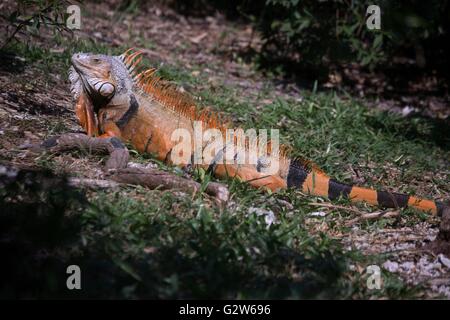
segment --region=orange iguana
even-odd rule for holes
[[[131,49],[119,56],[110,56],[98,54],[81,53],[73,55],[69,77],[71,82],[71,90],[76,101],[75,112],[82,126],[90,136],[109,137],[116,137],[125,142],[129,142],[140,152],[154,153],[159,160],[173,164],[174,149],[179,141],[173,139],[173,132],[180,128],[195,136],[194,121],[200,121],[206,129],[215,129],[225,136],[226,126],[219,121],[217,117],[205,111],[199,113],[193,99],[165,82],[155,75],[155,68],[138,72],[138,67],[142,58],[139,53]],[[348,198],[352,201],[365,201],[373,205],[396,208],[409,206],[437,215],[441,215],[445,205],[441,203],[416,197],[344,184],[332,179],[310,162],[299,158],[289,158],[287,150],[283,145],[274,155],[270,142],[266,153],[259,157],[255,163],[237,163],[233,161],[249,152],[249,143],[238,143],[234,136],[227,145],[218,150],[209,163],[193,163],[191,153],[180,157],[186,160],[176,165],[201,167],[218,177],[237,177],[256,187],[264,187],[274,190],[292,187],[298,188],[308,193],[333,199],[341,197]],[[224,157],[230,150],[234,150],[230,159]],[[202,143],[201,148],[206,149],[211,142]],[[271,171],[267,167],[277,168]],[[189,139],[186,143],[193,144]]]

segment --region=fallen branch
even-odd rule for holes
[[[151,168],[121,168],[123,169],[111,170],[107,174],[108,178],[119,183],[134,184],[145,186],[151,188],[151,189],[160,188],[164,190],[169,189],[174,189],[189,193],[198,193],[201,189],[201,184],[197,182],[163,171]],[[227,201],[229,196],[229,192],[226,186],[219,183],[211,182],[205,187],[205,192],[210,195],[221,201]]]
[[[120,184],[114,181],[99,179],[78,178],[74,178],[72,177],[68,179],[68,185],[74,187],[85,187],[90,188],[95,190],[98,189],[113,189],[117,188],[121,185]]]
[[[45,150],[59,153],[71,150],[87,150],[94,153],[109,153],[109,158],[106,163],[104,172],[108,180],[96,179],[70,178],[68,183],[74,186],[82,186],[96,189],[101,188],[115,188],[122,184],[139,185],[154,189],[159,188],[164,190],[173,189],[194,194],[201,191],[202,187],[200,183],[176,175],[171,173],[151,168],[127,168],[129,156],[128,150],[118,138],[97,138],[78,133],[68,133],[63,135],[51,138],[38,145],[28,145],[23,147],[36,152],[41,152]],[[206,193],[214,197],[220,202],[224,202],[228,200],[229,196],[229,192],[226,186],[222,184],[214,182],[209,182],[205,189]]]
[[[439,227],[439,232],[435,240],[428,244],[426,248],[432,251],[436,254],[440,254],[441,253],[449,257],[450,257],[450,208],[445,208],[442,214],[441,221]]]
[[[38,145],[27,145],[23,147],[35,152],[41,152],[45,150],[57,153],[73,150],[86,150],[95,153],[109,153],[110,156],[105,165],[105,169],[125,168],[128,162],[129,156],[128,150],[118,138],[100,138],[90,137],[84,134],[78,133],[68,133],[62,135],[53,137]]]

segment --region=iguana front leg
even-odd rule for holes
[[[102,124],[102,131],[103,133],[98,137],[101,138],[105,138],[116,137],[120,139],[121,139],[121,131],[117,125],[114,121],[109,120]]]
[[[75,111],[78,118],[80,124],[84,129],[88,136],[97,136],[100,138],[107,138],[114,137],[121,138],[121,132],[119,128],[115,122],[107,118],[105,114],[99,115],[104,117],[103,121],[99,121],[95,115],[93,105],[91,101],[86,94],[82,93],[78,99],[75,106]]]

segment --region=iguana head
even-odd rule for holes
[[[132,87],[132,80],[127,69],[120,56],[110,56],[101,54],[83,53],[78,53],[73,55],[71,59],[72,65],[69,72],[69,76],[72,86],[72,91],[75,97],[83,91],[91,98],[94,105],[98,108],[107,103],[117,94],[122,93]]]
[[[77,103],[76,112],[84,129],[91,128],[97,128],[97,123],[96,116],[99,110],[110,103],[119,104],[123,101],[126,101],[133,84],[133,80],[129,72],[129,68],[124,61],[123,56],[110,56],[101,54],[85,53],[77,53],[72,56],[71,61],[72,65],[69,71],[69,79],[71,83],[71,91]],[[90,135],[96,131],[87,130]]]

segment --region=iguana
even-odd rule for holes
[[[172,163],[173,149],[178,143],[171,138],[174,131],[181,128],[194,135],[194,121],[201,121],[204,127],[216,129],[224,135],[228,126],[212,113],[198,110],[194,98],[157,77],[155,69],[140,70],[141,52],[131,49],[119,56],[111,56],[100,54],[82,53],[74,54],[71,59],[72,65],[69,71],[71,90],[75,100],[75,111],[81,125],[90,136],[107,137],[116,137],[125,142],[129,142],[140,152],[153,153],[160,160]],[[250,148],[249,143],[237,142],[233,136],[230,143],[218,150],[210,163],[192,163],[189,159],[177,165],[201,167],[220,178],[229,177],[237,177],[255,187],[263,187],[275,190],[293,187],[314,195],[326,197],[332,200],[341,197],[349,199],[353,202],[364,201],[370,204],[394,208],[412,207],[439,216],[446,206],[442,203],[406,195],[345,184],[331,178],[310,161],[299,158],[290,158],[288,148],[281,146],[274,156],[269,142],[266,154],[259,157],[255,163],[237,164],[224,156],[230,150],[234,150],[234,155],[232,160],[247,153]],[[276,170],[271,172],[267,171],[268,165],[276,164]],[[203,143],[202,148],[208,147]]]

